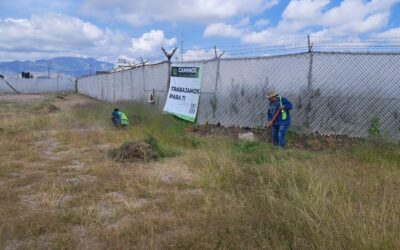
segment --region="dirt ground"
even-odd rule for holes
[[[95,100],[79,95],[63,95],[0,95],[0,102],[11,107],[4,111],[5,121],[0,127],[6,133],[0,142],[0,192],[2,196],[7,193],[11,200],[0,205],[1,214],[8,214],[6,222],[0,220],[0,249],[52,249],[59,240],[71,238],[78,241],[67,244],[66,248],[86,249],[105,248],[96,238],[103,233],[125,227],[127,222],[147,208],[166,201],[167,197],[185,195],[199,190],[190,187],[194,177],[188,168],[174,159],[146,164],[142,163],[132,164],[118,164],[107,157],[109,149],[124,141],[126,133],[107,126],[83,125],[70,118],[72,109],[77,105],[94,104]],[[26,111],[29,106],[38,106],[41,102],[50,103],[57,108],[41,110]],[[189,186],[181,191],[168,188],[177,184]],[[158,208],[151,216],[163,216],[168,221],[168,215],[159,214]],[[14,104],[25,104],[14,111],[10,112]],[[33,123],[47,121],[42,127],[31,124],[33,118]],[[41,229],[30,228],[32,220]],[[46,214],[50,214],[51,221],[45,219]],[[25,225],[26,230],[17,225]],[[11,228],[6,230],[5,225]],[[60,227],[55,231],[54,227]]]
[[[0,94],[0,102],[27,102],[38,101],[46,99],[47,97],[46,95],[36,94]]]
[[[384,142],[380,144],[370,143],[357,145],[360,141],[341,137],[304,136],[288,133],[288,150],[282,150],[265,142],[268,131],[212,126],[193,126],[175,118],[132,103],[107,104],[76,94],[46,95],[0,95],[0,249],[252,249],[396,249],[400,246],[399,237],[400,200],[398,194],[400,175],[400,146]],[[124,150],[122,160],[115,160],[110,153],[132,148],[132,144],[126,142],[147,142],[146,147],[134,147],[136,152],[147,154],[149,144],[157,156],[138,161],[127,160]],[[130,117],[131,127],[117,130],[112,124],[110,116],[115,104]],[[253,132],[257,140],[249,143],[237,139],[239,133]]]
[[[341,148],[363,141],[359,139],[354,139],[343,136],[335,136],[307,135],[309,136],[290,133],[289,131],[288,140],[288,148],[297,149],[305,149],[314,151],[329,150],[333,150]],[[199,125],[194,128],[193,132],[201,136],[210,137],[210,138],[224,136],[233,139],[238,139],[238,134],[245,133],[253,132],[255,138],[260,141],[265,141],[268,143],[272,143],[271,133],[271,129],[268,128],[264,129],[253,129],[233,127],[226,127],[210,125]]]

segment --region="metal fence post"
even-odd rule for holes
[[[105,77],[101,76],[101,99],[104,100],[105,99],[104,96],[104,78]]]
[[[306,112],[305,127],[310,130],[311,120],[311,110],[313,94],[312,84],[313,78],[313,70],[314,56],[312,48],[312,44],[310,39],[310,35],[307,36],[308,44],[309,64],[308,72],[307,77],[307,96],[306,94],[307,99],[307,103],[305,108]]]
[[[106,102],[110,101],[109,100],[108,86],[109,80],[108,81],[109,77],[109,74],[107,74],[106,77],[106,82],[105,87],[106,85],[105,89],[106,87]]]
[[[168,82],[167,87],[169,91],[170,83],[171,66],[171,59],[175,53],[177,49],[176,47],[171,53],[168,53],[162,46],[161,48],[163,52],[167,58],[168,62]]]
[[[113,102],[116,102],[116,72],[114,72],[113,75],[113,81],[114,79],[113,88]]]
[[[134,95],[133,88],[134,90],[133,84],[134,86],[133,79],[133,75],[132,77],[133,73],[133,69],[135,68],[131,68],[130,71],[130,78],[131,92],[131,99],[134,100]]]
[[[216,58],[217,62],[216,79],[215,85],[214,92],[211,102],[213,114],[213,118],[215,118],[216,114],[216,110],[218,106],[217,94],[219,82],[220,80],[220,57],[218,57]]]
[[[122,77],[121,81],[122,85],[121,89],[122,88],[121,94],[122,92],[122,99],[124,99],[124,69],[122,69],[122,76],[120,77]]]
[[[170,85],[171,68],[172,65],[170,61],[166,62],[168,63],[168,68],[167,83],[167,91],[169,91]]]

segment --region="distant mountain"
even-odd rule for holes
[[[0,62],[0,75],[9,76],[15,76],[23,72],[31,72],[34,77],[43,76],[48,76],[49,70],[50,67],[50,75],[53,77],[59,74],[69,76],[81,76],[85,75],[94,74],[98,71],[107,71],[112,70],[113,64],[106,62],[97,61],[96,59],[92,58],[66,57],[59,57],[55,58],[46,60],[26,61]]]

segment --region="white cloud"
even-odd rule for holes
[[[248,44],[257,44],[264,43],[269,40],[273,40],[272,34],[273,33],[268,30],[264,30],[260,32],[252,32],[245,34],[242,38],[242,42]]]
[[[328,29],[328,33],[339,35],[358,34],[370,32],[381,29],[387,26],[390,16],[390,10],[400,0],[373,0],[368,2],[361,0],[346,0],[341,2],[339,6],[333,8],[325,12],[320,23]]]
[[[390,12],[394,5],[400,2],[400,0],[373,0],[369,1],[361,0],[342,0],[339,5],[330,7],[331,0],[292,0],[287,6],[282,14],[282,18],[275,27],[269,27],[260,31],[255,31],[254,26],[236,27],[226,23],[215,26],[209,25],[206,30],[205,35],[212,34],[213,36],[230,37],[239,37],[243,43],[250,44],[258,44],[263,43],[268,44],[280,44],[281,42],[274,42],[286,37],[290,37],[312,33],[312,35],[334,36],[359,35],[382,31],[388,24],[390,17]],[[255,21],[255,26],[266,24],[263,20]],[[395,29],[388,34],[396,33]]]
[[[223,23],[214,23],[209,25],[208,25],[205,30],[203,35],[206,37],[231,37],[235,38],[236,37],[240,37],[242,33],[242,30],[239,28],[234,27],[231,25]]]
[[[160,46],[173,46],[176,42],[176,38],[165,39],[163,31],[159,30],[154,30],[144,34],[138,38],[132,38],[124,32],[108,29],[102,29],[88,22],[85,22],[78,18],[59,14],[50,14],[42,16],[33,16],[29,19],[0,19],[0,57],[4,60],[31,60],[61,56],[71,56],[94,57],[107,61],[114,62],[119,56],[124,55],[131,58],[142,56],[146,57],[151,53],[157,52],[161,55]]]
[[[255,25],[258,26],[262,27],[264,26],[268,26],[270,23],[270,21],[266,19],[260,19],[256,21]]]
[[[8,43],[7,47],[18,48],[32,47],[32,42],[36,45],[38,50],[51,50],[66,46],[69,47],[87,44],[93,44],[104,35],[103,31],[97,27],[87,22],[84,22],[78,18],[57,14],[51,14],[44,16],[34,16],[30,19],[8,19],[0,20],[0,42],[3,46]]]
[[[208,24],[203,33],[203,37],[219,37],[236,38],[246,44],[268,44],[275,45],[287,42],[284,38],[302,35],[305,42],[305,34],[330,36],[367,35],[372,33],[374,37],[400,37],[400,28],[394,28],[387,30],[393,8],[400,0],[345,0],[341,1],[323,0],[291,0],[287,5],[278,24],[274,26],[270,25],[267,9],[277,4],[279,0],[229,0],[225,1],[213,0],[173,0],[169,1],[153,0],[137,0],[133,1],[117,0],[85,0],[80,13],[77,2],[67,3],[60,0],[54,0],[48,7],[52,10],[76,8],[79,14],[85,13],[114,21],[118,20],[134,25],[152,24],[165,21],[175,24],[180,21],[190,22],[195,21]],[[148,57],[161,55],[160,46],[170,47],[175,45],[178,40],[174,37],[167,37],[162,30],[152,30],[144,34],[140,34],[133,38],[125,32],[100,27],[76,17],[59,14],[38,14],[26,19],[0,19],[0,56],[3,60],[16,59],[33,59],[67,55],[92,56],[106,60],[113,61],[120,56],[129,58]],[[185,56],[211,58],[214,52],[195,49],[185,51]],[[43,13],[48,11],[44,6],[46,0],[39,0],[40,6],[35,9],[35,13]],[[261,13],[265,14],[263,19],[253,20]],[[30,0],[28,6],[32,6],[34,1]],[[22,0],[15,0],[15,3],[22,3]],[[43,12],[38,10],[43,7]],[[110,22],[113,26],[116,22]],[[16,4],[11,4],[16,8]]]
[[[351,22],[338,26],[332,27],[330,33],[340,35],[356,34],[360,34],[369,32],[381,29],[381,28],[386,26],[390,17],[389,12],[382,12],[384,13],[379,13],[371,15],[366,18],[362,20],[354,20]]]
[[[251,20],[250,19],[249,17],[245,17],[245,18],[240,19],[236,26],[238,27],[242,27],[245,26],[250,25]]]
[[[400,27],[396,28],[393,28],[383,32],[373,35],[374,37],[383,38],[395,38],[399,39],[400,37]]]
[[[317,18],[321,16],[322,12],[321,12],[324,7],[328,5],[330,1],[328,0],[292,0],[288,5],[284,11],[282,15],[284,19],[291,20],[313,20],[314,22],[315,18]]]
[[[279,0],[253,0],[250,4],[248,0],[228,0],[224,1],[216,0],[172,0],[168,1],[154,0],[137,0],[133,1],[113,0],[86,0],[83,8],[83,12],[90,15],[94,15],[112,19],[116,18],[133,25],[142,25],[154,21],[179,21],[183,20],[188,21],[214,22],[217,20],[221,20],[234,17],[239,15],[259,13],[277,4]]]
[[[119,14],[118,15],[118,19],[127,23],[133,26],[141,26],[147,24],[148,21],[143,17],[137,14],[133,13],[121,13]]]
[[[229,24],[221,23],[216,23],[214,24],[208,25],[206,29],[203,34],[206,37],[221,37],[236,38],[240,38],[241,42],[245,44],[255,44],[268,43],[268,41],[270,45],[280,45],[285,43],[285,40],[279,40],[291,35],[289,34],[285,34],[281,32],[275,28],[270,28],[259,31],[252,31],[250,26],[240,27],[233,26]]]
[[[150,32],[146,33],[144,33],[141,37],[132,39],[132,47],[129,49],[134,53],[141,54],[149,53],[153,53],[159,50],[163,46],[170,47],[176,44],[177,40],[174,36],[174,38],[165,38],[164,33],[162,30],[151,30]]]
[[[283,18],[280,23],[278,28],[285,30],[285,28],[291,27],[293,31],[299,31],[310,26],[318,26],[325,30],[325,34],[336,35],[356,35],[382,29],[388,24],[391,8],[400,0],[374,0],[370,1],[358,0],[347,0],[341,1],[339,5],[328,9],[326,8],[331,1],[323,0],[297,0],[290,3],[284,12]]]
[[[192,49],[190,50],[186,50],[184,54],[183,55],[183,59],[186,61],[202,60],[206,60],[210,59],[215,58],[215,51],[213,50],[196,49]],[[219,56],[223,52],[217,49],[217,53]],[[179,56],[178,59],[180,58]]]

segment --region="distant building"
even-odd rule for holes
[[[100,75],[109,74],[112,72],[108,71],[96,71],[96,75]]]
[[[29,72],[21,72],[21,77],[24,78],[33,78],[33,75]]]

